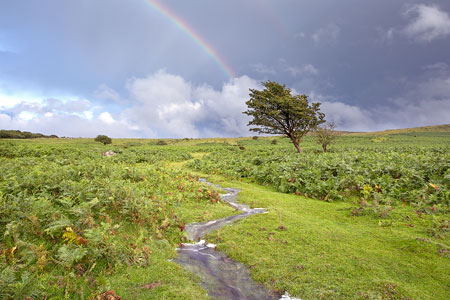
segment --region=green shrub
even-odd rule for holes
[[[104,145],[109,144],[113,143],[112,142],[112,139],[105,135],[98,135],[95,139],[96,142],[100,142],[104,144]]]

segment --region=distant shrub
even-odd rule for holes
[[[258,136],[253,136],[252,138],[253,140],[257,140],[258,138]]]
[[[40,133],[33,133],[25,131],[15,130],[0,130],[0,138],[4,138],[23,139],[42,138],[58,138],[58,136],[54,135],[47,136]]]
[[[100,142],[104,144],[105,145],[110,144],[112,143],[112,139],[105,135],[98,135],[95,139],[96,142]]]
[[[274,138],[271,142],[271,144],[276,145],[278,141],[275,139]]]
[[[323,151],[323,152],[327,152],[327,146],[335,141],[335,140],[339,134],[339,133],[334,130],[336,126],[334,122],[330,122],[325,125],[317,127],[314,132],[316,139],[316,143],[322,145]]]
[[[158,140],[156,143],[156,145],[167,145],[167,142],[163,140]]]

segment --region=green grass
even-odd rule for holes
[[[180,266],[170,261],[176,256],[175,248],[170,244],[163,241],[157,241],[153,243],[151,258],[151,265],[142,268],[130,267],[126,267],[119,270],[114,275],[107,277],[108,286],[124,299],[130,300],[147,299],[209,299],[206,291],[199,286],[198,280]],[[148,288],[153,284],[154,288]]]
[[[208,154],[238,151],[252,156],[262,149],[273,151],[296,151],[288,139],[279,137],[260,137],[255,140],[251,138],[234,138],[166,140],[168,145],[158,146],[155,139],[113,139],[113,144],[105,146],[90,139],[0,140],[0,159],[3,170],[0,174],[0,199],[5,206],[0,218],[2,234],[9,223],[9,236],[0,234],[0,265],[0,287],[9,287],[20,300],[35,295],[46,295],[55,299],[87,299],[111,289],[124,299],[208,299],[206,291],[200,286],[197,278],[170,260],[176,257],[177,244],[187,239],[174,223],[159,237],[152,225],[139,223],[147,216],[134,217],[132,204],[141,213],[154,195],[165,205],[161,212],[152,212],[161,225],[165,215],[175,214],[184,224],[221,218],[238,212],[222,203],[215,203],[204,190],[199,194],[200,185],[184,171],[199,176],[208,176],[188,169],[186,163],[195,159],[208,160]],[[361,216],[352,216],[351,212],[358,206],[352,199],[330,203],[275,191],[271,188],[250,182],[233,181],[212,175],[208,181],[242,189],[239,200],[254,207],[266,207],[269,213],[250,217],[209,235],[208,239],[231,258],[248,265],[254,279],[265,284],[267,288],[289,293],[303,299],[450,299],[450,249],[448,215],[430,211],[431,206],[417,214],[413,206],[393,206],[393,211],[384,218],[378,218],[370,208],[366,208]],[[81,235],[88,229],[103,228],[104,215],[120,226],[115,235],[107,235],[113,255],[96,260],[86,257],[81,263],[89,272],[80,272],[75,263],[68,267],[61,268],[54,260],[60,260],[57,249],[69,243],[62,241],[63,227],[51,238],[44,233],[51,226],[49,217],[56,219],[63,214],[69,215],[74,230]],[[330,152],[387,149],[400,152],[407,147],[424,153],[438,147],[450,147],[449,131],[441,128],[435,131],[393,131],[386,134],[343,135],[330,148]],[[72,214],[96,197],[100,201],[91,211],[95,225],[89,226]],[[302,144],[303,150],[311,155],[321,150],[312,136],[306,136]],[[39,244],[48,249],[42,272],[39,268]],[[111,149],[119,155],[106,159],[100,154]],[[15,226],[17,218],[6,212],[6,208],[21,217],[22,226]],[[123,207],[119,210],[107,205],[121,200]],[[94,250],[90,240],[87,245],[72,246]],[[54,213],[43,210],[50,202]],[[186,187],[192,184],[197,187],[192,191]],[[130,262],[120,261],[121,255]],[[275,145],[270,144],[273,139],[279,142]],[[27,271],[34,277],[27,279]],[[237,145],[243,146],[244,150],[238,150]],[[110,194],[117,198],[111,202]],[[107,262],[114,262],[110,269]]]
[[[278,193],[269,188],[249,183],[223,181],[218,177],[210,179],[226,186],[242,188],[239,198],[242,203],[249,203],[254,207],[268,207],[268,214],[256,215],[241,221],[233,226],[222,229],[218,238],[217,233],[209,235],[209,241],[217,244],[219,249],[233,259],[241,262],[250,267],[251,273],[256,280],[264,283],[267,288],[282,292],[287,291],[293,295],[305,299],[448,299],[450,295],[450,264],[449,257],[439,253],[450,250],[449,238],[439,239],[430,237],[426,232],[425,224],[430,221],[420,219],[411,208],[399,208],[398,216],[390,226],[380,226],[379,220],[370,216],[355,217],[350,214],[351,204],[342,202],[328,203],[293,195]],[[279,229],[280,225],[286,229]]]
[[[217,219],[235,213],[233,209],[218,201],[218,191],[199,183],[197,178],[169,165],[191,158],[188,152],[176,149],[158,150],[147,145],[124,148],[116,145],[114,149],[118,154],[113,157],[101,157],[102,146],[88,140],[42,140],[22,141],[0,141],[0,299],[24,299],[28,297],[35,299],[90,299],[108,290],[113,290],[124,299],[142,299],[140,294],[147,294],[156,299],[206,299],[206,293],[193,276],[168,259],[176,258],[176,248],[180,242],[186,241],[186,235],[181,231],[187,223]],[[160,282],[154,289],[145,289],[140,286],[153,282],[156,277]]]

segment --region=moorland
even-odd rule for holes
[[[302,153],[298,154],[288,139],[276,136],[264,137],[198,139],[113,139],[112,144],[104,145],[91,139],[50,138],[28,140],[0,139],[0,299],[90,299],[110,290],[124,299],[209,299],[198,278],[171,261],[176,255],[176,247],[187,239],[184,229],[187,223],[211,220],[235,214],[235,210],[220,200],[221,190],[201,183],[199,177],[226,187],[240,188],[239,201],[254,207],[265,207],[268,213],[252,216],[209,234],[206,239],[229,257],[247,266],[252,277],[268,289],[306,299],[450,299],[450,128],[443,126],[371,133],[344,133],[323,153],[313,136],[306,136],[302,142]],[[116,154],[109,157],[101,154],[111,150]]]

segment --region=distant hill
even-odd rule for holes
[[[450,133],[450,124],[442,124],[444,125],[440,125],[428,126],[411,128],[399,129],[392,129],[381,131],[370,132],[358,133],[347,133],[350,134],[375,135],[373,134],[380,135],[399,134],[426,132],[446,132]]]
[[[3,138],[23,139],[43,138],[58,138],[58,136],[54,135],[49,135],[49,136],[39,133],[33,133],[25,131],[13,130],[0,130],[0,139]]]

